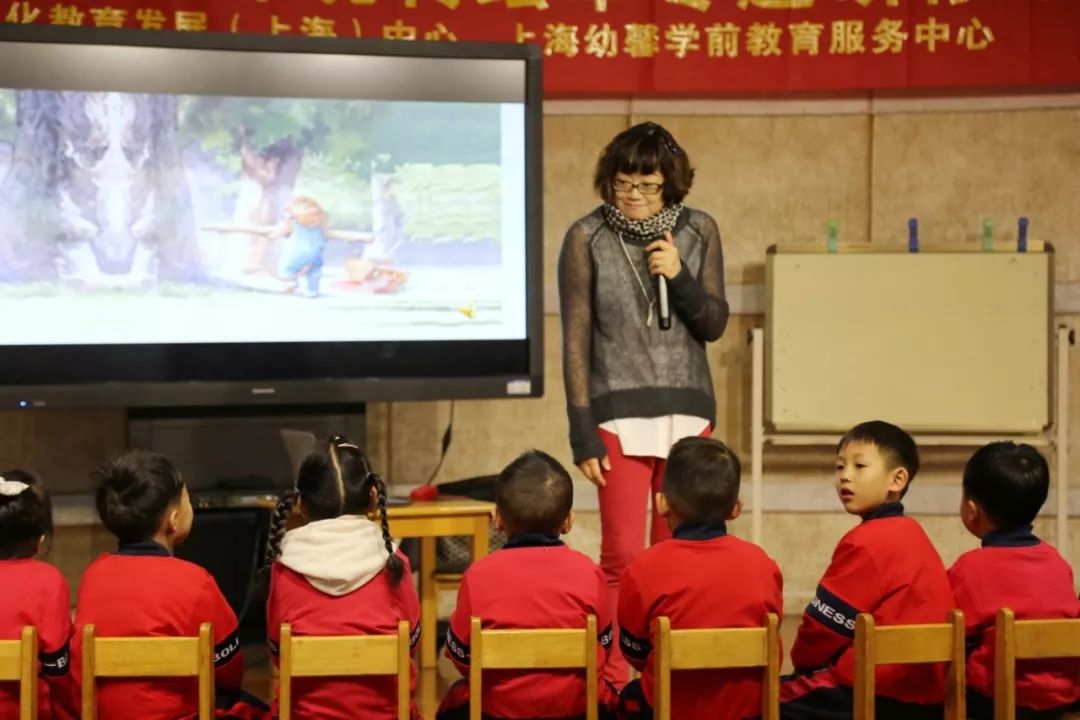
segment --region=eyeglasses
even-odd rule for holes
[[[663,187],[663,183],[645,182],[637,183],[633,183],[627,180],[615,179],[612,183],[612,187],[617,193],[628,194],[636,188],[643,196],[653,196],[659,193]]]

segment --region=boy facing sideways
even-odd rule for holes
[[[901,501],[919,469],[919,458],[915,440],[900,428],[883,421],[869,421],[853,427],[838,444],[835,472],[836,491],[844,510],[862,520],[841,539],[811,603],[807,606],[790,654],[796,673],[784,679],[781,686],[781,717],[788,720],[852,718],[855,650],[853,643],[856,615],[869,612],[877,625],[944,623],[955,602],[943,562],[920,524],[906,515]],[[916,720],[942,717],[944,694],[944,668],[939,665],[885,665],[876,669],[876,709],[878,720]]]

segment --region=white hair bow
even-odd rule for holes
[[[0,476],[0,495],[12,497],[16,496],[27,490],[30,486],[20,481],[9,481]]]

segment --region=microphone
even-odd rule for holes
[[[668,331],[671,327],[671,319],[669,299],[668,295],[667,278],[663,275],[657,275],[658,287],[658,307],[659,329]]]

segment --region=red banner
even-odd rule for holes
[[[1053,86],[1080,84],[1080,0],[110,0],[81,0],[69,3],[0,0],[0,11],[7,22],[131,28],[377,38],[405,41],[484,41],[536,43],[546,55],[545,88],[549,96],[677,95],[698,96],[743,93],[921,88]]]

